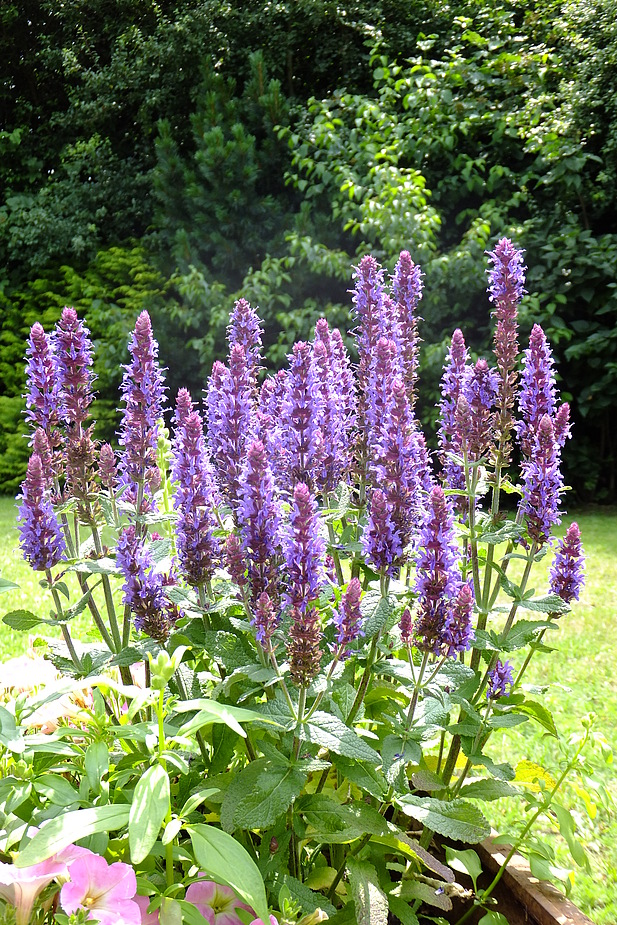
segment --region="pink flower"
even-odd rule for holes
[[[274,915],[270,915],[269,921],[271,925],[279,925],[278,921]],[[263,919],[254,919],[249,925],[264,925]]]
[[[132,867],[121,862],[117,862],[110,865],[100,855],[93,854],[77,858],[71,863],[69,872],[71,880],[63,885],[60,894],[60,903],[64,911],[69,915],[81,908],[92,913],[94,918],[102,925],[141,925],[141,914],[139,905],[133,900],[137,889],[135,872]]]
[[[212,925],[244,925],[236,913],[236,909],[242,909],[254,914],[254,910],[246,904],[240,901],[237,895],[231,888],[212,881],[196,881],[189,886],[186,893],[186,900],[194,904],[198,910],[207,920]]]
[[[50,859],[26,868],[16,868],[12,864],[0,863],[0,897],[16,909],[16,925],[29,925],[34,904],[43,889],[57,877],[66,872],[66,864]]]
[[[155,912],[148,913],[147,910],[151,900],[149,896],[142,896],[138,895],[134,897],[134,902],[139,906],[141,917],[141,925],[159,925],[160,920],[159,916],[159,912],[158,908]]]

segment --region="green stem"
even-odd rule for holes
[[[61,631],[72,661],[75,668],[79,673],[83,673],[83,667],[75,649],[71,635],[69,630],[65,623],[61,623]],[[59,620],[63,618],[63,611],[61,601],[58,593],[54,586],[53,579],[50,569],[46,569],[46,574],[56,609],[56,613]]]
[[[164,729],[164,688],[159,691],[157,715],[158,723],[158,742],[159,762],[166,774],[167,770],[166,760],[164,756],[165,747],[166,743]],[[174,882],[173,853],[173,841],[169,841],[165,846],[165,862],[167,887],[171,887]],[[171,798],[168,804],[165,820],[166,826],[171,820],[172,816],[171,803]]]
[[[346,720],[346,725],[350,725],[355,718],[362,704],[368,688],[372,666],[374,662],[378,644],[379,632],[373,638],[370,651],[367,657],[367,662],[361,680],[356,697]]]

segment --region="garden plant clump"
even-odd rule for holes
[[[227,363],[215,361],[201,412],[186,389],[174,398],[171,440],[162,420],[169,399],[148,313],[137,318],[122,381],[119,451],[92,438],[93,353],[88,331],[70,307],[51,334],[35,323],[29,338],[27,411],[33,449],[19,500],[20,544],[53,610],[9,612],[3,621],[17,630],[59,624],[64,642],[49,647],[59,680],[1,706],[0,889],[6,921],[133,923],[368,923],[436,921],[462,899],[461,922],[479,905],[485,925],[504,925],[492,895],[502,872],[485,888],[477,886],[478,856],[443,842],[478,843],[490,833],[481,803],[505,797],[527,801],[528,814],[519,832],[503,833],[542,873],[551,872],[552,850],[532,835],[539,817],[556,820],[577,864],[587,864],[571,815],[555,798],[569,774],[591,808],[583,748],[601,741],[586,718],[580,738],[566,744],[558,773],[527,762],[497,763],[490,758],[490,733],[530,721],[558,736],[540,689],[525,685],[525,671],[534,652],[544,651],[583,585],[583,548],[576,523],[553,545],[564,490],[559,459],[570,429],[568,405],[559,402],[549,343],[538,325],[519,358],[517,309],[524,292],[523,255],[504,237],[489,255],[489,294],[495,320],[494,360],[471,359],[461,330],[454,331],[442,378],[437,453],[429,452],[415,412],[422,272],[403,251],[390,278],[370,255],[355,268],[353,302],[357,364],[352,364],[341,333],[320,318],[312,343],[296,342],[284,370],[262,378],[261,320],[246,300],[236,302],[229,324]],[[37,710],[69,695],[82,705],[47,735],[32,725]],[[71,634],[71,620],[87,610],[97,642],[83,645]],[[550,587],[541,593],[530,586],[535,562],[552,554]],[[473,891],[457,882],[459,872],[470,874]]]

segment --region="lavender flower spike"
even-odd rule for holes
[[[470,413],[470,428],[468,436],[468,450],[471,460],[477,460],[481,458],[488,448],[492,440],[495,417],[494,409],[497,401],[499,388],[499,378],[496,371],[489,368],[485,359],[481,358],[472,367],[467,367],[464,375],[462,391],[469,405]]]
[[[288,582],[287,603],[302,613],[307,611],[311,602],[317,598],[324,583],[325,542],[320,532],[317,506],[306,484],[298,483],[294,489],[290,523],[284,542],[284,552]]]
[[[124,369],[121,393],[125,406],[118,440],[123,449],[120,462],[122,482],[128,486],[128,497],[134,501],[137,497],[138,486],[145,484],[151,493],[156,489],[159,479],[157,464],[158,421],[162,417],[164,396],[163,374],[158,364],[158,344],[153,338],[150,317],[145,310],[138,317],[129,345],[131,361]]]
[[[265,448],[261,441],[253,441],[249,447],[246,462],[241,475],[242,497],[237,511],[243,550],[249,564],[249,578],[251,586],[251,595],[254,602],[266,590],[272,599],[277,596],[275,593],[280,541],[279,536],[280,516],[278,503],[275,496],[274,480],[268,461]]]
[[[519,399],[519,410],[521,419],[517,425],[517,434],[524,455],[528,457],[532,455],[534,443],[537,436],[541,418],[547,414],[551,419],[555,416],[556,400],[556,391],[554,369],[554,362],[551,349],[543,330],[537,323],[533,328],[530,336],[529,347],[524,353],[523,369]]]
[[[293,606],[291,613],[292,621],[289,633],[288,654],[290,676],[299,687],[306,687],[319,671],[321,653],[320,646],[321,631],[318,612],[314,606],[310,605],[305,611]]]
[[[136,533],[134,525],[130,525],[121,532],[117,544],[116,561],[125,579],[124,590],[124,603],[132,610],[136,629],[142,631],[162,644],[166,642],[179,616],[178,608],[166,599],[163,589],[163,575],[154,571],[154,562],[142,539]]]
[[[272,636],[278,626],[278,622],[274,606],[270,598],[266,592],[262,592],[257,600],[254,610],[254,617],[253,624],[255,628],[256,637],[259,643],[266,649],[270,648]]]
[[[348,647],[357,639],[359,635],[363,635],[361,628],[362,616],[360,608],[360,601],[362,594],[361,584],[358,578],[352,578],[342,596],[340,607],[335,613],[334,622],[337,629],[336,643],[343,649],[343,655],[348,654]]]
[[[418,376],[418,364],[419,344],[417,307],[422,295],[422,273],[420,267],[414,264],[408,251],[401,251],[392,280],[392,291],[396,304],[396,311],[398,318],[398,330],[407,398],[411,409],[415,402],[415,386]]]
[[[509,661],[502,662],[498,659],[489,675],[487,689],[487,699],[491,700],[506,696],[508,692],[508,688],[512,686],[513,682],[513,668]]]
[[[65,545],[59,524],[47,495],[42,463],[39,455],[33,454],[28,463],[26,478],[22,484],[21,502],[18,513],[20,536],[20,544],[25,559],[35,571],[47,571],[57,564],[63,557],[65,552]]]
[[[582,546],[580,530],[577,523],[573,522],[569,527],[563,539],[559,542],[550,575],[550,587],[551,593],[556,594],[565,602],[569,604],[573,600],[578,600],[585,581],[584,570],[585,554]]]
[[[213,370],[208,387],[208,440],[221,491],[231,504],[241,497],[240,481],[242,466],[248,444],[254,429],[255,404],[253,399],[244,347],[235,343],[231,348],[229,368],[217,362],[213,366]]]
[[[261,352],[262,342],[261,337],[263,325],[256,311],[252,307],[247,300],[242,298],[235,302],[234,309],[230,317],[230,322],[227,332],[230,348],[237,344],[241,345],[245,350],[248,372],[253,391],[257,391],[257,378],[261,363]]]
[[[527,531],[539,548],[549,539],[552,527],[560,522],[558,510],[563,483],[559,466],[559,449],[555,439],[553,424],[549,416],[545,414],[540,421],[536,440],[533,449],[533,456],[522,464],[523,480],[523,498],[521,502],[522,509],[527,519]]]
[[[430,496],[426,521],[420,533],[416,558],[417,575],[415,589],[418,596],[418,614],[415,627],[415,643],[418,648],[430,652],[438,653],[446,642],[445,630],[448,625],[450,610],[459,593],[461,582],[457,544],[455,539],[452,514],[442,488],[436,485]]]
[[[441,381],[441,391],[439,433],[440,460],[442,465],[447,488],[465,491],[464,469],[462,465],[453,459],[453,455],[461,456],[461,435],[456,416],[457,404],[462,393],[468,354],[463,335],[459,328],[453,334]]]
[[[93,399],[92,386],[94,375],[92,370],[93,352],[88,330],[78,318],[75,308],[65,307],[56,328],[55,349],[60,389],[61,413],[66,422],[74,427],[76,434],[81,435],[83,423],[87,420],[89,407]]]
[[[281,438],[283,458],[288,480],[294,483],[299,481],[314,485],[322,453],[322,437],[320,425],[323,414],[323,398],[320,387],[317,365],[314,361],[313,352],[310,345],[304,342],[297,342],[289,356],[290,367],[285,383],[285,391],[281,407]]]
[[[26,419],[34,427],[41,427],[46,435],[52,450],[58,445],[59,435],[57,428],[59,421],[60,388],[53,350],[53,341],[45,332],[40,323],[36,322],[31,329],[26,350],[27,365],[26,370],[27,391],[26,396]]]
[[[174,505],[179,513],[176,529],[178,554],[182,574],[189,585],[202,586],[211,579],[215,568],[221,561],[220,541],[214,536],[217,526],[214,504],[215,493],[213,473],[208,459],[201,418],[197,412],[190,412],[176,437],[176,444],[171,476],[180,483],[174,499]]]
[[[395,525],[385,493],[379,489],[374,489],[369,496],[369,502],[370,512],[368,522],[362,536],[362,543],[364,554],[375,569],[386,575],[393,575],[395,567],[403,553],[403,548],[400,535]]]
[[[359,360],[358,379],[358,393],[361,397],[366,390],[372,354],[379,338],[384,332],[383,305],[384,295],[383,270],[371,255],[362,258],[353,275],[356,281],[352,297],[355,309],[355,314],[358,324],[357,335]]]

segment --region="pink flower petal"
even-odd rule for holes
[[[104,925],[141,925],[141,914],[138,904],[132,901],[136,891],[136,879],[134,869],[129,865],[119,862],[108,865],[105,859],[95,854],[78,858],[70,864],[70,880],[61,888],[60,903],[64,911],[71,914],[81,908],[88,910]]]
[[[0,863],[0,896],[16,909],[16,925],[27,925],[30,920],[33,907],[36,900],[43,889],[57,877],[66,872],[66,866],[52,859],[45,861],[27,868],[17,868],[10,864]]]

